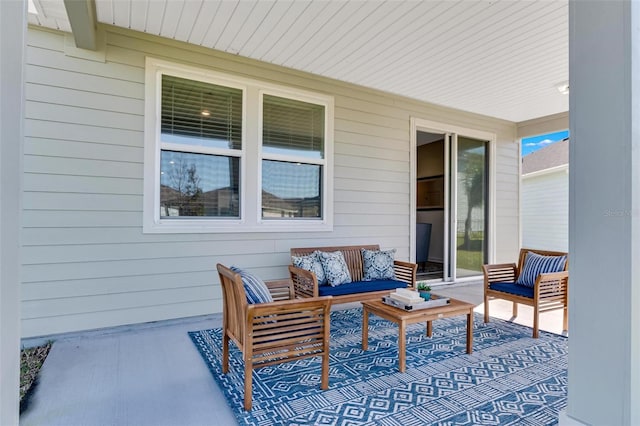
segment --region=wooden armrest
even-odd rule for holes
[[[248,305],[247,310],[247,324],[255,323],[254,319],[257,317],[263,317],[268,316],[267,322],[272,322],[277,321],[279,315],[286,315],[288,317],[293,312],[299,312],[317,309],[330,309],[332,296],[323,296],[314,298],[286,300],[277,301],[266,303]],[[261,318],[257,322],[261,323],[265,322],[265,319]]]
[[[505,263],[503,264],[487,264],[482,266],[484,275],[484,282],[485,288],[488,288],[489,284],[495,282],[515,282],[517,275],[517,268],[515,263]]]
[[[416,279],[417,267],[416,263],[407,262],[398,260],[394,260],[394,270],[397,280],[402,281],[407,283],[409,287],[415,287]]]
[[[559,271],[561,272],[548,273],[544,273],[540,274],[537,278],[537,281],[558,281],[568,277],[568,271]]]
[[[293,288],[294,296],[297,298],[304,298],[317,297],[319,296],[318,289],[318,284],[316,275],[312,272],[290,265],[289,264],[289,269],[291,281]]]
[[[323,296],[319,297],[306,299],[297,299],[277,301],[266,303],[261,303],[248,305],[248,311],[253,310],[256,314],[265,315],[277,314],[283,311],[302,310],[317,306],[330,306],[332,296]]]
[[[293,286],[289,278],[276,280],[265,281],[265,283],[274,300],[274,301],[283,300],[288,300],[294,298],[294,293]]]

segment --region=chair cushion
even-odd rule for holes
[[[328,286],[319,287],[319,296],[326,296],[328,295],[335,296],[368,292],[372,291],[389,290],[394,290],[398,288],[405,288],[408,286],[405,282],[394,280],[377,280],[373,281],[355,281],[334,287]]]
[[[247,301],[250,304],[264,303],[273,302],[272,296],[263,280],[256,276],[246,271],[231,265],[230,269],[240,275],[242,280],[246,295]]]
[[[337,286],[342,284],[351,282],[352,279],[345,260],[343,253],[339,251],[333,252],[319,252],[321,262],[327,282],[330,286]]]
[[[315,274],[319,285],[326,285],[327,283],[326,277],[320,260],[319,251],[317,251],[305,256],[292,256],[292,264],[296,267],[312,272]]]
[[[519,284],[511,282],[498,282],[494,283],[491,283],[489,287],[492,290],[499,291],[515,295],[522,296],[533,299],[534,295],[534,291],[533,287],[526,286]]]
[[[515,283],[530,287],[534,287],[538,276],[543,273],[547,273],[560,272],[564,270],[567,257],[565,256],[544,256],[531,252],[527,252],[522,270]]]
[[[366,281],[376,280],[383,279],[381,280],[395,279],[394,260],[395,249],[386,251],[376,250],[368,250],[363,248],[361,251],[363,259],[363,263],[364,275],[363,280]]]

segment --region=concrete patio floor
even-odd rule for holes
[[[20,424],[24,426],[58,425],[62,426],[133,425],[237,425],[236,420],[224,397],[186,332],[221,326],[221,314],[201,317],[116,328],[65,336],[56,340],[40,373],[38,385],[27,409],[20,417]],[[483,294],[482,283],[462,284],[434,287],[434,293],[467,301],[477,305],[476,312],[483,312]],[[562,331],[562,311],[541,314],[540,322],[542,330],[558,333]],[[489,307],[492,317],[510,320],[512,303],[495,299]],[[530,326],[532,322],[532,308],[520,305],[518,319],[514,322]],[[338,305],[338,309],[360,306],[356,304]]]

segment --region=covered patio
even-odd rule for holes
[[[230,425],[238,424],[233,411],[242,408],[230,406],[186,333],[190,331],[221,327],[221,315],[216,314],[202,317],[133,326],[126,326],[108,330],[66,335],[57,340],[41,373],[37,389],[27,409],[20,418],[20,423],[25,426],[36,425],[111,424],[164,425],[203,425],[207,424]],[[481,285],[468,284],[449,287],[438,291],[441,295],[471,302],[477,305],[476,312],[483,313]],[[541,316],[541,329],[558,334],[562,332],[562,319],[560,311]],[[511,320],[511,303],[499,300],[491,301],[493,317]],[[523,306],[515,322],[530,326],[532,319],[531,309]],[[358,303],[336,306],[337,310],[358,307]]]
[[[570,128],[570,213],[569,398],[559,424],[640,424],[640,336],[636,331],[640,309],[638,206],[638,55],[640,8],[635,2],[351,2],[215,2],[72,0],[0,2],[1,85],[0,196],[0,424],[18,424],[18,356],[21,339],[64,335],[43,372],[42,390],[21,422],[32,424],[139,422],[199,424],[218,417],[225,406],[184,332],[215,325],[218,316],[199,317],[221,309],[220,291],[212,273],[216,261],[244,262],[266,278],[282,278],[288,263],[287,249],[302,239],[318,244],[372,242],[397,250],[399,258],[415,260],[416,190],[416,131],[421,129],[451,136],[452,147],[458,134],[487,142],[489,161],[486,252],[487,262],[512,261],[520,245],[519,200],[519,138]],[[323,220],[287,226],[260,217],[260,200],[267,200],[259,173],[243,175],[242,206],[235,223],[186,224],[158,218],[160,190],[159,152],[176,146],[153,138],[155,101],[163,93],[151,70],[240,87],[249,104],[240,121],[248,125],[242,147],[209,150],[206,154],[224,155],[259,171],[265,161],[291,161],[291,157],[261,154],[262,96],[286,97],[324,107],[327,139],[321,158],[301,162],[325,171],[321,204],[307,210]],[[120,354],[86,366],[95,376],[76,381],[59,376],[75,359],[100,361],[101,345]],[[450,289],[475,302],[479,288],[460,282]],[[152,400],[135,400],[168,380],[176,384]],[[80,406],[68,413],[56,412],[58,398],[72,398]],[[233,185],[206,195],[224,201]],[[184,370],[161,371],[174,362],[190,363]],[[159,327],[131,324],[176,321]],[[166,216],[183,208],[164,205]],[[173,397],[179,395],[195,395],[181,404]],[[570,82],[569,97],[558,92]],[[601,270],[608,271],[604,290]]]

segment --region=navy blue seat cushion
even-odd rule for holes
[[[533,299],[534,295],[534,288],[519,284],[511,282],[498,282],[489,284],[490,289],[507,293],[515,295],[522,296]]]
[[[391,290],[398,288],[406,288],[407,284],[404,282],[396,280],[376,280],[374,281],[356,281],[339,285],[334,287],[330,286],[319,286],[318,288],[320,296],[326,296],[328,295],[335,296],[360,293],[372,291]]]

